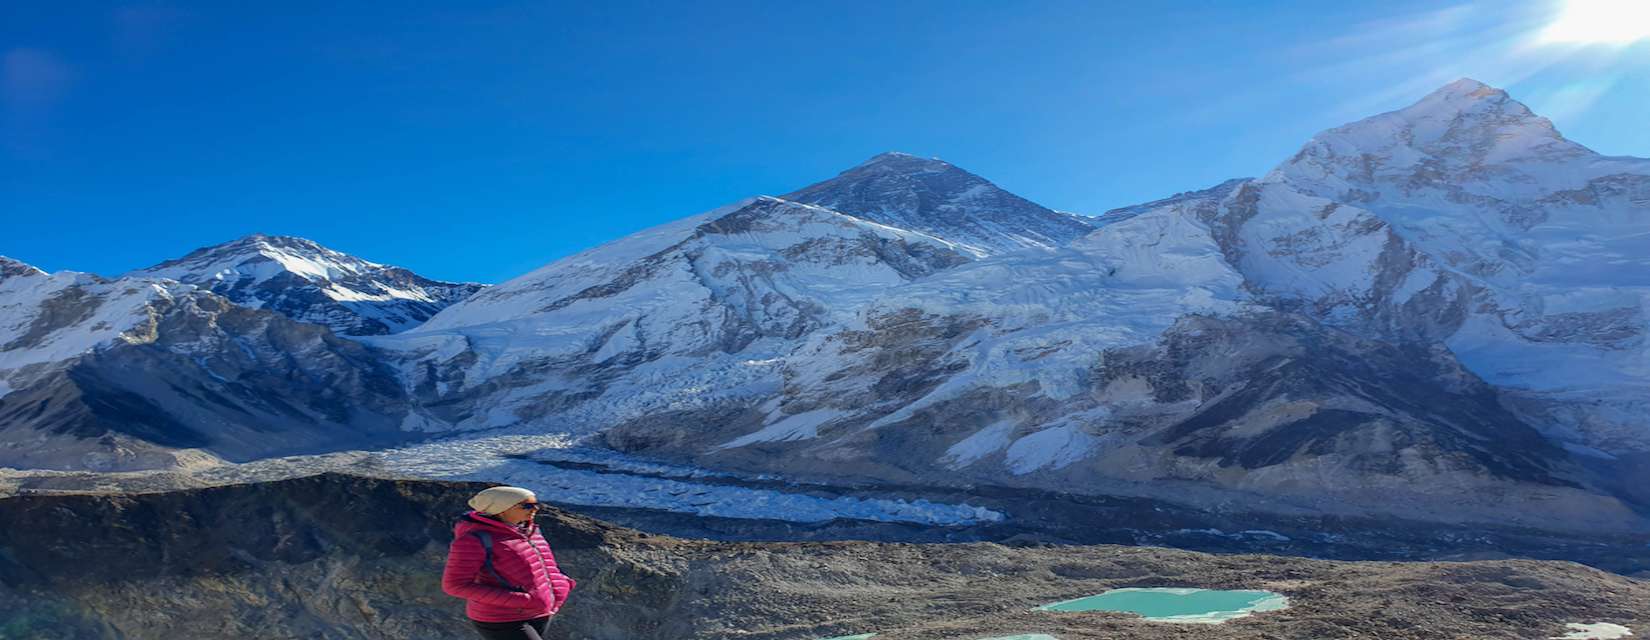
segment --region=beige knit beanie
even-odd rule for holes
[[[522,502],[535,499],[535,494],[529,490],[517,487],[503,486],[498,486],[483,490],[468,501],[469,506],[482,514],[491,515],[496,515]]]

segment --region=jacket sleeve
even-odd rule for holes
[[[513,591],[477,581],[477,576],[483,565],[485,554],[478,539],[473,536],[460,536],[451,543],[442,579],[443,591],[449,595],[490,605],[513,607],[533,606],[537,599],[531,594]]]
[[[556,611],[563,605],[568,598],[572,589],[576,583],[572,578],[558,572],[551,579],[551,588],[555,601],[551,608]]]

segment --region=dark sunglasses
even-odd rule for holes
[[[540,504],[536,502],[523,502],[515,506],[529,510],[536,510],[540,508]]]

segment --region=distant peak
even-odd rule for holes
[[[1509,99],[1507,92],[1470,78],[1462,78],[1443,86],[1428,95],[1422,102],[1431,100],[1470,101],[1492,100],[1497,101]]]
[[[1506,94],[1501,89],[1495,88],[1474,79],[1463,77],[1442,87],[1433,93],[1470,94],[1495,93]]]
[[[168,260],[138,272],[157,274],[187,282],[187,274],[204,269],[211,274],[240,263],[272,261],[291,271],[325,277],[328,268],[339,268],[349,271],[382,266],[330,249],[311,240],[299,237],[254,233],[230,241],[198,248],[179,258]]]
[[[1527,152],[1529,143],[1509,144],[1508,140],[1545,141],[1570,145],[1556,130],[1550,121],[1534,113],[1503,90],[1469,78],[1462,78],[1437,89],[1407,107],[1354,122],[1319,134],[1304,152],[1319,143],[1328,143],[1369,152],[1396,145],[1430,149],[1428,153],[1443,152],[1443,147],[1432,149],[1433,145],[1441,144],[1452,149],[1449,153],[1460,153],[1465,147],[1477,144],[1506,147],[1493,157],[1500,159]]]
[[[945,171],[954,168],[950,164],[936,158],[925,158],[897,151],[891,151],[879,154],[841,173],[843,174],[862,172],[912,173]]]
[[[254,233],[219,246],[250,245],[262,244],[263,245],[284,246],[321,247],[318,243],[308,239],[295,236],[273,235],[261,233]]]
[[[1412,118],[1423,117],[1452,117],[1456,115],[1476,113],[1495,113],[1499,115],[1515,117],[1538,117],[1523,104],[1511,98],[1506,91],[1469,78],[1462,78],[1437,89],[1414,104],[1397,112]]]
[[[876,156],[832,178],[781,196],[788,201],[817,206],[879,224],[919,232],[953,242],[975,255],[984,256],[1031,247],[1055,247],[1090,232],[1088,222],[1053,211],[1006,191],[975,173],[935,158],[923,158],[906,153],[888,152]]]
[[[1596,153],[1563,137],[1548,119],[1540,116],[1502,90],[1467,77],[1438,88],[1408,107],[1363,119],[1319,134],[1269,176],[1297,180],[1299,184],[1316,184],[1326,179],[1364,185],[1377,180],[1401,180],[1411,190],[1415,185],[1477,179],[1485,167],[1494,166],[1506,171],[1527,171],[1528,167],[1595,157]]]

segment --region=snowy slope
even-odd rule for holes
[[[805,416],[813,422],[806,436],[768,426],[793,441],[817,437],[827,415],[836,423],[871,428],[897,423],[938,404],[1006,388],[1034,385],[1036,396],[1060,403],[1087,392],[1087,374],[1097,354],[1107,349],[1154,343],[1178,318],[1188,314],[1229,314],[1242,309],[1239,274],[1225,264],[1207,229],[1195,220],[1166,210],[1108,226],[1061,249],[1021,251],[977,261],[883,292],[860,309],[857,318],[840,332],[818,335],[805,348],[787,358],[785,402],[775,404],[765,424],[788,425]],[[722,445],[731,447],[774,439],[746,437]],[[890,367],[903,368],[901,384],[891,384]],[[808,408],[800,414],[792,404]]]
[[[11,259],[0,258],[0,379],[12,390],[24,386],[41,371],[118,340],[142,340],[153,304],[169,302],[175,295],[186,295],[195,288],[159,281],[135,279],[110,281],[91,274],[65,271],[53,275]]]
[[[1053,248],[1086,234],[1093,226],[1078,216],[1052,211],[999,188],[983,178],[942,161],[892,152],[881,154],[830,179],[782,196],[790,200],[813,204],[889,226],[917,231],[956,243],[975,256],[991,255],[1032,247]]]
[[[423,322],[443,308],[482,289],[482,285],[448,283],[429,280],[404,269],[365,261],[301,238],[257,234],[224,244],[201,248],[181,258],[132,272],[131,276],[167,278],[207,288],[243,306],[271,309],[300,321],[325,325],[342,335],[377,335],[404,331]]]
[[[778,386],[777,359],[806,335],[839,322],[875,292],[967,261],[955,245],[918,233],[896,229],[824,209],[764,196],[671,223],[557,262],[456,304],[411,332],[370,342],[413,359],[407,369],[415,387],[440,404],[480,407],[442,415],[462,428],[554,424],[559,429],[586,430],[624,419],[766,393]]]

